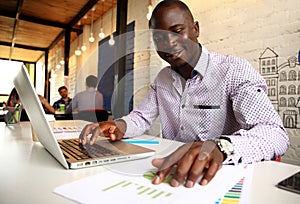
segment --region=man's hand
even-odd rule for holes
[[[94,144],[98,136],[109,137],[112,141],[119,140],[123,137],[126,130],[126,123],[122,121],[105,121],[107,122],[102,122],[90,124],[85,126],[82,131],[79,137],[81,145],[82,144],[83,145],[87,144],[88,140],[88,135],[92,134],[89,144],[92,145]]]
[[[218,148],[215,143],[211,141],[207,141],[203,142],[197,142],[185,144],[180,147],[174,152],[168,156],[163,158],[155,159],[152,162],[153,165],[159,169],[152,181],[153,184],[160,184],[168,175],[174,171],[174,173],[170,182],[170,186],[177,187],[183,183],[185,187],[189,188],[194,186],[201,174],[205,173],[199,183],[201,185],[205,185],[209,183],[216,174],[218,170],[222,167],[222,163],[224,159],[222,152]]]

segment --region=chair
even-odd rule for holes
[[[108,114],[107,110],[100,108],[102,109],[97,108],[99,109],[95,108],[97,109],[90,109],[82,110],[78,112],[78,118],[76,119],[83,120],[91,122],[96,122],[107,121],[108,119]]]

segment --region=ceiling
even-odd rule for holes
[[[72,41],[76,38],[77,34],[82,32],[83,25],[87,24],[91,24],[92,8],[94,8],[93,20],[96,20],[114,5],[116,5],[117,0],[34,0],[0,0],[0,59],[14,60],[28,62],[36,62],[48,51],[58,43],[64,42],[65,32],[66,29],[71,29],[71,37],[70,41]]]

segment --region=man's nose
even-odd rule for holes
[[[177,44],[176,43],[176,42],[178,38],[175,33],[169,32],[168,31],[165,35],[165,39],[164,42],[167,46],[171,47]]]

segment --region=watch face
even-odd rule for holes
[[[233,145],[228,141],[224,139],[220,139],[220,143],[222,147],[222,148],[225,152],[226,154],[230,155],[232,154],[234,149],[233,150]]]

